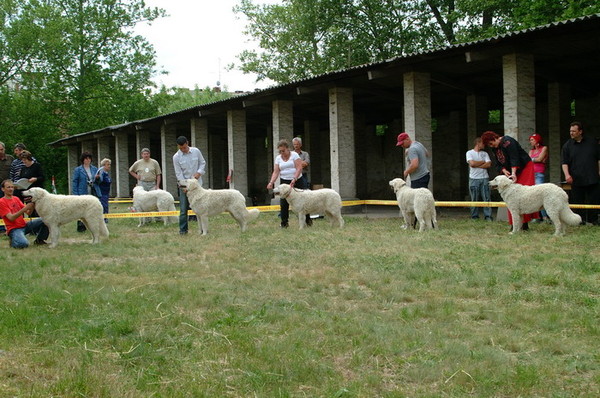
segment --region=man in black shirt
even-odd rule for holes
[[[591,137],[584,136],[581,122],[574,122],[570,124],[570,134],[571,138],[563,145],[562,152],[562,167],[567,183],[571,184],[571,198],[573,203],[578,204],[585,204],[600,205],[600,153],[598,141]],[[582,216],[582,220],[598,226],[598,212],[595,208],[590,210],[577,212]]]

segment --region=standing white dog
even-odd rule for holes
[[[581,217],[569,209],[568,196],[563,189],[551,183],[547,183],[531,186],[526,186],[515,183],[510,179],[504,175],[499,175],[489,182],[490,186],[497,187],[500,194],[512,215],[513,223],[513,228],[511,234],[520,231],[522,226],[522,220],[521,215],[539,212],[543,206],[555,227],[555,236],[563,236],[567,225],[575,226],[581,224]]]
[[[306,226],[306,214],[313,214],[324,213],[330,220],[331,226],[343,227],[344,221],[341,215],[341,211],[342,203],[340,195],[335,191],[331,189],[304,190],[293,188],[288,184],[282,184],[273,190],[275,194],[279,194],[281,198],[286,199],[289,203],[292,210],[298,214],[299,220],[299,228],[302,229]]]
[[[229,212],[234,219],[238,222],[242,232],[246,231],[248,221],[249,223],[258,217],[261,212],[257,209],[247,210],[245,204],[245,198],[240,192],[234,189],[225,189],[215,190],[202,188],[196,179],[179,180],[179,185],[186,189],[191,209],[198,215],[199,231],[202,235],[208,234],[208,217],[219,214],[223,212]]]
[[[145,191],[142,186],[136,186],[133,190],[133,209],[137,212],[149,212],[158,211],[160,212],[175,211],[174,198],[170,192],[160,189],[149,191]],[[170,222],[177,222],[177,216],[163,216],[164,225],[166,225]],[[147,217],[140,217],[138,227],[139,227],[149,221]]]
[[[23,192],[23,196],[31,196],[33,204],[35,202],[35,209],[48,227],[49,231],[49,237],[51,241],[48,247],[53,248],[57,246],[60,235],[60,226],[76,220],[80,218],[92,235],[92,243],[96,244],[100,242],[100,237],[109,237],[109,232],[104,221],[103,210],[102,206],[98,198],[91,195],[61,195],[51,194],[42,188],[35,187]]]
[[[421,188],[413,189],[407,186],[405,181],[400,178],[396,178],[388,182],[396,194],[401,216],[403,217],[405,222],[402,228],[406,229],[415,225],[415,216],[419,223],[419,230],[420,232],[426,229],[437,228],[437,222],[435,206],[435,202],[432,193],[426,188]]]

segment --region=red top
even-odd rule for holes
[[[13,196],[10,200],[5,197],[0,198],[0,216],[4,221],[6,229],[6,234],[8,235],[12,229],[17,229],[26,227],[26,222],[23,216],[19,216],[15,221],[11,221],[5,216],[8,214],[12,214],[16,213],[24,207],[24,205],[18,197]]]

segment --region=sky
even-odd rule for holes
[[[159,86],[163,84],[168,87],[174,86],[192,88],[197,84],[200,88],[215,87],[219,81],[221,87],[227,86],[228,91],[252,91],[257,88],[262,89],[274,84],[270,81],[256,83],[256,75],[244,74],[237,70],[228,71],[227,66],[232,63],[239,63],[236,56],[247,48],[254,48],[258,47],[241,33],[247,22],[242,14],[235,14],[232,9],[240,0],[145,0],[147,6],[164,8],[169,16],[155,20],[151,25],[139,24],[135,31],[146,38],[155,48],[158,68],[170,72],[166,75],[159,75],[153,79]],[[254,3],[280,3],[282,0],[255,0]]]

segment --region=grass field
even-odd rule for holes
[[[399,218],[345,217],[346,228],[336,231],[320,218],[312,228],[299,232],[295,218],[287,230],[279,229],[276,213],[263,213],[244,235],[229,216],[212,217],[210,236],[197,236],[195,224],[187,236],[180,236],[176,225],[151,224],[137,229],[137,219],[112,219],[108,225],[112,236],[100,245],[89,245],[90,235],[74,233],[75,223],[63,228],[63,239],[57,249],[34,247],[23,250],[8,249],[7,238],[0,238],[0,397],[439,397],[595,397],[600,395],[600,227],[569,228],[565,237],[555,239],[551,225],[533,225],[530,232],[509,237],[507,224],[468,221],[466,209],[463,218],[439,216],[439,230],[428,233],[401,230]]]

